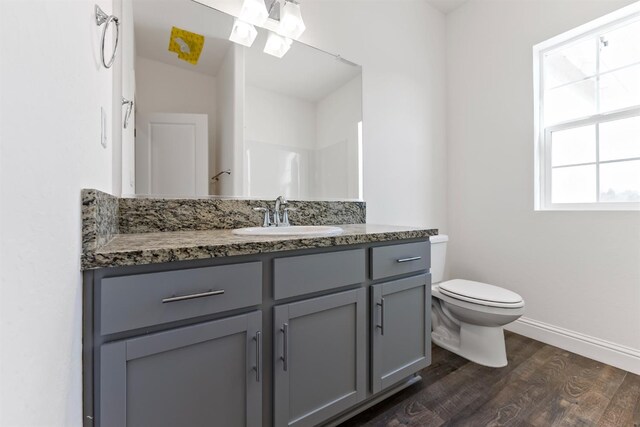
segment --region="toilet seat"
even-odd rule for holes
[[[459,279],[454,279],[438,285],[439,290],[442,294],[455,299],[485,306],[505,308],[519,308],[524,307],[524,300],[516,293],[500,287],[479,282]]]

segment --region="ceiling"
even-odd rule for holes
[[[246,72],[245,76],[247,84],[311,102],[316,102],[322,99],[357,76],[361,74],[361,67],[352,65],[346,64],[334,56],[320,50],[305,45],[301,43],[294,43],[288,52],[281,58],[276,58],[263,52],[261,47],[265,45],[267,35],[267,31],[260,31],[252,49],[245,49]]]
[[[189,0],[133,0],[135,46],[137,55],[196,72],[216,76],[229,48],[235,45],[228,40],[233,23],[233,18],[226,14]],[[252,47],[243,49],[246,62],[246,80],[247,84],[313,102],[320,100],[361,73],[361,67],[346,64],[334,56],[295,41],[289,52],[281,59],[265,54],[262,50],[266,42],[267,30],[258,29],[258,36]],[[198,63],[194,65],[178,59],[176,54],[167,50],[171,31],[173,25],[189,31],[204,35],[206,40]]]
[[[456,9],[465,3],[470,0],[427,0],[428,4],[429,3],[437,9],[446,14]]]
[[[230,45],[228,38],[234,20],[223,13],[216,13],[204,6],[189,0],[133,0],[135,48],[137,55],[169,64],[192,71],[215,76]],[[196,66],[189,63],[178,59],[175,53],[168,51],[171,30],[175,26],[205,36],[204,49]]]

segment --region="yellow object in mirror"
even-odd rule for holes
[[[178,54],[178,58],[194,65],[197,64],[199,58],[202,51],[205,39],[203,35],[197,34],[174,26],[172,28],[168,50]]]

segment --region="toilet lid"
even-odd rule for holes
[[[466,280],[456,279],[439,284],[439,288],[442,293],[451,297],[486,305],[512,306],[519,307],[523,305],[523,301],[520,295],[516,293],[500,287],[479,282]]]

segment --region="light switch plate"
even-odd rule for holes
[[[103,107],[101,107],[101,132],[100,141],[103,148],[107,148],[107,118],[106,113]]]

